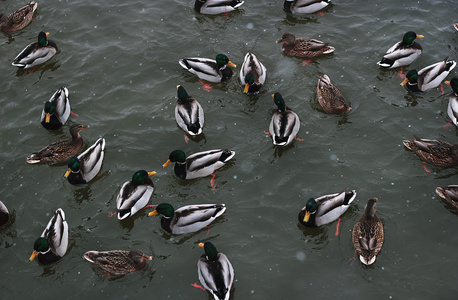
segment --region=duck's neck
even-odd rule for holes
[[[179,178],[184,179],[186,178],[186,163],[184,163],[176,162],[174,167],[174,171],[175,173]]]
[[[172,233],[171,226],[172,218],[164,216],[162,216],[161,219],[161,227],[165,230],[170,233]]]

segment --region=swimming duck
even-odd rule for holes
[[[458,125],[458,78],[454,78],[450,81],[445,81],[446,84],[451,86],[453,91],[449,98],[448,106],[447,111],[448,115],[452,121],[457,127]]]
[[[458,30],[458,23],[454,23],[453,25],[456,30]]]
[[[321,106],[326,113],[333,114],[339,114],[352,109],[350,108],[346,102],[342,94],[331,82],[329,77],[325,74],[321,76],[318,76],[317,95],[318,101]]]
[[[258,93],[260,89],[264,83],[266,79],[266,68],[257,58],[252,52],[248,52],[246,55],[240,71],[240,78],[241,82],[244,87],[243,93],[247,94],[248,93]]]
[[[329,5],[332,2],[329,0],[285,0],[283,8],[284,11],[291,14],[309,14],[317,12]]]
[[[174,169],[175,174],[182,179],[192,179],[200,177],[204,177],[213,174],[214,171],[224,166],[236,153],[227,149],[216,149],[214,150],[204,151],[193,154],[188,157],[186,155],[182,150],[175,150],[170,154],[167,162],[163,164],[163,168],[169,165],[173,162],[176,162]]]
[[[99,138],[94,144],[85,151],[78,156],[79,157],[74,156],[69,159],[68,164],[68,169],[64,176],[65,176],[70,183],[76,185],[87,183],[93,179],[97,175],[101,169],[104,156],[105,141],[103,138]]]
[[[0,14],[0,28],[2,32],[11,32],[16,31],[22,29],[28,25],[32,20],[35,9],[36,10],[38,3],[32,0],[30,3],[20,8],[14,12],[9,15],[8,18],[5,14]]]
[[[377,198],[371,198],[366,204],[364,213],[356,223],[353,228],[352,239],[356,252],[359,256],[361,262],[366,265],[370,265],[374,263],[381,250],[384,240],[383,224],[376,214],[376,206]]]
[[[456,61],[450,60],[449,61],[449,56],[442,61],[431,65],[424,68],[417,72],[417,71],[413,69],[408,72],[405,79],[401,84],[406,87],[409,91],[416,92],[424,92],[428,90],[436,87],[440,85],[450,72],[456,65]]]
[[[438,195],[442,198],[448,202],[457,209],[458,209],[458,185],[447,185],[449,186],[441,187],[437,187],[436,190],[437,195]]]
[[[161,227],[168,232],[174,234],[184,234],[198,231],[204,228],[225,212],[226,208],[225,204],[207,204],[189,205],[181,207],[176,210],[174,210],[173,206],[167,203],[162,203],[157,206],[155,210],[149,213],[148,216],[152,216],[158,214],[162,215],[161,222]]]
[[[299,118],[296,113],[286,106],[281,94],[277,92],[278,93],[273,94],[274,102],[277,106],[278,110],[273,114],[269,128],[269,131],[272,137],[274,145],[285,146],[291,143],[295,138],[299,130],[300,126],[300,122]]]
[[[194,136],[201,134],[204,124],[204,112],[201,106],[197,100],[192,97],[188,95],[187,91],[181,85],[177,85],[177,94],[178,98],[176,107],[175,108],[175,118],[177,123],[180,128],[190,135]]]
[[[447,142],[438,140],[422,139],[414,135],[415,140],[404,140],[403,142],[404,146],[410,150],[414,151],[421,159],[433,165],[444,167],[450,167],[458,165],[458,143],[453,145]]]
[[[394,68],[408,65],[418,58],[422,52],[422,48],[421,45],[414,41],[417,38],[423,38],[423,35],[419,35],[412,31],[409,31],[404,34],[402,41],[398,42],[386,51],[381,61],[377,62],[377,65],[384,68]]]
[[[109,251],[87,251],[83,256],[84,259],[99,266],[104,270],[114,275],[123,275],[140,270],[144,268],[147,260],[153,260],[152,256],[145,255],[142,251],[138,250],[113,250]]]
[[[210,82],[222,82],[227,80],[232,77],[233,71],[226,66],[236,67],[236,65],[230,61],[226,55],[222,54],[218,54],[215,60],[207,58],[184,58],[179,60],[179,63],[183,68],[196,75],[201,79],[206,80]]]
[[[41,116],[41,123],[45,128],[49,130],[53,130],[58,129],[63,126],[68,119],[71,111],[71,109],[68,97],[68,89],[64,87],[61,87],[53,94],[49,101],[45,103]]]
[[[38,41],[30,44],[25,47],[17,56],[13,61],[12,65],[21,68],[27,69],[36,66],[45,62],[52,58],[56,54],[58,50],[57,46],[55,42],[46,38],[50,33],[40,32],[38,35]]]
[[[3,202],[1,200],[0,203],[0,226],[1,226],[7,223],[9,219],[9,212],[7,208]]]
[[[144,170],[140,170],[135,172],[130,181],[126,181],[121,188],[117,196],[116,202],[117,214],[118,219],[121,220],[125,219],[133,215],[140,210],[146,206],[154,190],[154,186],[152,181],[149,177],[157,173],[155,171],[149,172]]]
[[[306,202],[306,206],[302,208],[298,216],[299,223],[308,227],[318,227],[332,222],[339,218],[349,207],[355,198],[357,194],[355,190],[348,191],[346,190],[339,193],[337,193],[321,196],[315,199],[311,198]]]
[[[194,6],[196,11],[202,14],[214,15],[233,11],[240,7],[245,2],[240,0],[196,0]]]
[[[40,163],[40,162],[55,163],[64,161],[68,161],[69,158],[78,154],[79,151],[83,145],[83,139],[80,134],[80,131],[91,127],[77,124],[70,127],[70,133],[72,138],[60,140],[52,143],[33,154],[27,157],[26,161],[31,164]]]
[[[58,208],[49,222],[41,235],[34,243],[34,251],[28,260],[33,261],[36,256],[41,264],[48,264],[56,261],[62,258],[66,253],[68,245],[68,225],[66,220],[64,211],[60,208]]]
[[[325,43],[315,39],[305,38],[295,38],[294,34],[288,32],[284,34],[280,40],[276,41],[276,43],[284,43],[282,47],[282,51],[285,55],[298,57],[305,58],[313,58],[324,54],[328,54],[334,52],[335,48]]]
[[[234,279],[234,270],[226,255],[218,251],[214,245],[210,242],[203,243],[199,243],[199,247],[203,248],[206,252],[199,259],[197,264],[198,268],[198,273],[199,279],[203,287],[212,294],[215,300],[228,300],[230,297],[230,292]]]

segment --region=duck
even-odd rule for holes
[[[317,95],[318,101],[321,106],[326,113],[331,114],[340,114],[347,111],[351,111],[351,107],[347,103],[340,90],[335,87],[332,83],[328,75],[325,74],[321,76],[318,76]]]
[[[165,164],[164,162],[163,167],[166,167],[175,161],[174,173],[181,179],[192,179],[211,175],[216,170],[224,166],[235,154],[235,152],[227,149],[214,149],[193,154],[188,157],[186,155],[182,150],[175,150],[170,153],[169,158]]]
[[[231,62],[227,56],[223,54],[218,54],[215,60],[208,58],[184,58],[179,60],[179,63],[183,68],[196,75],[201,79],[211,82],[215,82],[216,83],[225,81],[231,78],[233,74],[232,69],[228,68],[227,65],[235,68],[237,66]]]
[[[181,85],[177,85],[177,94],[178,100],[175,109],[175,118],[178,125],[184,132],[192,136],[200,135],[203,131],[205,121],[204,116],[204,111],[202,107],[197,100],[192,97],[188,95],[187,91]]]
[[[234,279],[234,270],[226,255],[218,251],[212,242],[206,242],[204,243],[199,243],[198,246],[204,249],[205,253],[200,257],[197,264],[198,270],[198,277],[203,287],[210,292],[215,300],[229,300],[230,296],[230,292]]]
[[[444,167],[452,167],[458,165],[458,143],[453,145],[447,142],[439,140],[421,139],[414,134],[414,140],[404,140],[403,143],[406,148],[413,151],[423,160],[433,165]]]
[[[282,43],[283,41],[282,51],[285,55],[298,57],[311,59],[312,58],[331,53],[335,51],[334,47],[328,45],[328,44],[318,40],[304,37],[302,38],[296,38],[293,33],[288,32],[283,34],[282,38],[275,42],[278,43]]]
[[[376,64],[383,68],[395,68],[404,66],[409,65],[419,57],[422,53],[422,46],[415,41],[415,39],[424,38],[424,36],[416,33],[412,31],[409,31],[404,34],[402,41],[397,42],[397,43],[387,50],[387,52],[383,56],[383,58]]]
[[[30,44],[25,47],[16,57],[13,61],[12,65],[20,68],[27,69],[44,63],[53,57],[57,52],[58,48],[55,42],[47,39],[49,32],[40,32],[38,35],[38,41]]]
[[[28,260],[32,261],[37,257],[38,261],[43,264],[49,264],[60,260],[66,253],[68,246],[68,224],[66,220],[64,211],[60,208],[58,208],[44,230],[40,237],[35,240],[33,247],[34,251]]]
[[[143,170],[139,170],[132,175],[132,180],[125,182],[122,186],[117,196],[116,202],[117,216],[119,220],[123,220],[133,215],[140,210],[146,206],[154,190],[154,185],[150,177],[157,173],[155,171],[149,172]]]
[[[456,65],[456,61],[450,60],[448,56],[442,61],[431,65],[424,68],[417,72],[415,69],[409,70],[404,81],[400,84],[406,87],[408,91],[415,92],[424,92],[440,85],[450,72]]]
[[[315,198],[311,198],[306,202],[306,206],[300,211],[298,217],[299,223],[307,227],[318,227],[332,222],[339,218],[349,207],[355,198],[357,194],[355,190],[351,190],[349,191],[345,190],[341,192],[322,196]]]
[[[243,94],[249,94],[258,93],[260,89],[264,83],[266,79],[266,69],[265,67],[252,52],[248,52],[245,56],[240,72],[240,78],[241,82],[244,87]]]
[[[311,14],[319,11],[324,8],[328,6],[331,2],[330,0],[285,0],[283,7],[284,11],[290,14]]]
[[[458,29],[458,23],[454,23],[453,26],[457,31]]]
[[[451,86],[453,91],[449,98],[448,106],[447,111],[449,117],[453,123],[457,126],[458,126],[458,77],[457,79],[456,77],[449,81],[445,81],[445,85],[446,84]]]
[[[74,185],[78,185],[87,183],[93,179],[97,175],[101,169],[104,156],[105,139],[99,138],[94,144],[82,153],[80,155],[71,157],[68,162],[68,169],[64,176],[67,178],[68,182]]]
[[[450,185],[442,187],[437,187],[436,190],[436,194],[438,195],[449,203],[456,209],[458,209],[458,185]]]
[[[194,7],[196,11],[202,14],[214,15],[234,11],[244,4],[244,1],[236,0],[196,0]]]
[[[374,263],[381,250],[384,240],[384,231],[382,222],[376,214],[376,206],[377,198],[373,198],[368,200],[367,204],[366,204],[364,213],[354,225],[352,233],[352,239],[356,252],[359,256],[361,262],[366,265],[370,265]]]
[[[271,96],[274,98],[274,102],[277,106],[277,111],[273,115],[270,124],[269,129],[274,145],[285,146],[291,143],[295,138],[300,128],[300,121],[298,115],[292,110],[286,106],[283,98],[280,93],[277,92]]]
[[[83,145],[83,139],[79,132],[85,129],[90,128],[90,126],[84,126],[79,124],[75,124],[70,127],[70,133],[72,137],[67,139],[59,140],[48,145],[37,152],[34,153],[27,157],[26,161],[30,164],[40,163],[44,162],[47,163],[56,163],[64,161],[68,161],[69,158],[78,154],[79,151]]]
[[[162,215],[161,222],[161,227],[166,231],[173,234],[185,234],[199,231],[211,223],[225,212],[226,208],[225,204],[199,204],[183,206],[175,210],[171,204],[166,203],[162,203],[157,206],[155,210],[149,213],[148,216],[158,215]]]
[[[8,222],[9,218],[10,215],[8,210],[5,204],[1,201],[0,202],[0,226],[2,226],[6,224]]]
[[[5,14],[0,14],[0,31],[7,33],[17,31],[22,29],[28,25],[32,20],[33,16],[38,4],[36,1],[31,1],[31,2],[15,11],[8,16],[4,15]]]
[[[83,256],[84,259],[101,267],[105,271],[114,275],[123,275],[143,269],[146,265],[146,261],[154,259],[152,256],[145,255],[142,251],[138,250],[113,250],[109,251],[87,251]]]
[[[41,116],[41,123],[43,127],[49,130],[55,130],[61,128],[65,124],[68,119],[70,115],[71,111],[70,103],[68,97],[68,89],[64,87],[61,87],[52,95],[49,101],[45,102],[43,110]]]

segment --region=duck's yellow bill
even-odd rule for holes
[[[247,83],[246,83],[244,88],[243,93],[248,93],[249,88],[249,84]]]
[[[176,87],[177,89],[182,85],[177,85]]]
[[[235,64],[230,61],[226,64],[228,65],[235,68],[237,66]]]
[[[451,83],[452,82],[448,81],[443,82],[448,85],[451,85]]]
[[[166,167],[172,163],[170,159],[168,160],[167,161],[167,162],[163,164],[163,167]]]
[[[276,97],[275,96],[275,94],[272,94],[272,98]]]
[[[417,34],[416,37],[417,38],[424,38],[424,36],[422,35]]]
[[[50,33],[48,32],[46,32],[46,36],[49,36]]]
[[[147,215],[150,216],[157,215],[158,214],[157,210],[155,210],[151,212]]]
[[[45,120],[46,123],[49,123],[50,121],[50,116],[52,116],[48,113],[46,113]]]
[[[400,85],[404,86],[406,84],[409,82],[409,79],[407,78],[406,77]]]
[[[198,244],[199,247],[204,248],[204,242],[203,244],[202,242]]]
[[[303,220],[304,222],[308,222],[311,214],[309,211],[306,211],[306,213]]]
[[[29,259],[31,261],[33,261],[37,255],[38,253],[38,251],[34,250],[32,254]]]
[[[148,177],[149,177],[156,174],[158,172],[154,171],[151,171],[153,172],[148,172]]]
[[[64,176],[67,177],[70,175],[71,171],[71,170],[69,167]]]

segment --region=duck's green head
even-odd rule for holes
[[[44,106],[45,118],[45,122],[48,123],[50,122],[50,118],[55,112],[55,106],[49,101],[47,101]]]
[[[188,98],[188,94],[186,90],[181,85],[177,85],[177,96],[180,101],[186,101]]]
[[[407,31],[409,32],[406,32],[403,38],[402,43],[405,45],[411,45],[417,37],[418,38],[422,38],[425,36],[421,35],[417,35],[415,32],[411,31]]]
[[[449,81],[445,81],[446,84],[451,86],[453,91],[457,96],[458,94],[458,78],[454,77],[456,78],[453,78],[453,79]]]
[[[174,210],[173,206],[167,203],[162,203],[158,205],[155,210],[149,213],[148,216],[152,216],[155,215],[160,214],[168,218],[172,218],[174,214]]]
[[[243,93],[248,93],[249,87],[250,86],[254,84],[254,77],[252,73],[247,73],[249,74],[246,74],[244,78],[245,84],[245,85]]]
[[[48,240],[42,237],[39,238],[35,240],[33,248],[34,250],[32,254],[29,259],[32,262],[39,252],[45,252],[49,250],[49,245]]]
[[[163,167],[166,167],[172,163],[172,162],[185,163],[186,159],[186,157],[185,153],[181,150],[175,150],[170,153],[169,158],[167,162],[163,164]]]
[[[230,61],[228,57],[226,55],[222,54],[218,54],[216,57],[216,62],[219,68],[227,64],[228,65],[232,67],[236,67],[236,65]]]
[[[271,96],[274,98],[274,102],[277,106],[279,111],[282,112],[284,112],[286,108],[286,106],[283,98],[280,93],[277,92]]]
[[[406,75],[406,77],[402,83],[400,84],[403,85],[403,86],[409,82],[413,84],[417,83],[418,75],[417,71],[415,70],[409,70],[409,71]]]
[[[217,259],[218,251],[214,245],[210,242],[206,242],[204,243],[199,243],[198,246],[204,249],[206,255],[209,261],[216,261]]]
[[[306,212],[303,220],[305,223],[308,222],[311,215],[311,214],[315,214],[317,212],[318,206],[314,198],[310,198],[306,203]]]
[[[71,157],[68,162],[68,169],[64,176],[67,177],[69,176],[71,172],[79,172],[80,170],[80,162],[78,158],[79,157],[73,156],[75,157]]]
[[[40,32],[38,35],[38,41],[39,45],[43,47],[46,46],[48,42],[47,41],[47,37],[49,34],[49,32],[45,33],[46,32]]]
[[[155,171],[149,172],[148,172],[144,170],[140,170],[136,172],[135,172],[133,176],[132,177],[132,183],[136,185],[140,185],[144,183],[147,178],[157,173]]]

